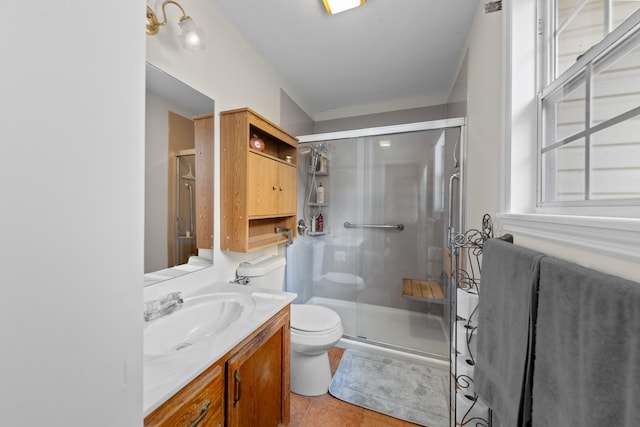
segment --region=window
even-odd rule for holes
[[[544,0],[539,28],[539,148],[539,181],[538,202],[540,206],[640,206],[640,10],[640,1],[598,0]]]

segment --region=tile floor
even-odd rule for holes
[[[400,420],[350,404],[335,398],[328,393],[315,397],[303,396],[291,393],[291,412],[290,427],[397,427],[417,426],[415,424]],[[339,365],[344,349],[333,346],[329,351],[330,366],[333,374]]]

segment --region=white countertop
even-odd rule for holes
[[[278,312],[296,298],[296,293],[280,292],[241,285],[226,283],[216,283],[199,289],[192,293],[182,295],[185,299],[195,296],[218,292],[237,292],[252,296],[256,304],[253,313],[245,320],[222,331],[213,338],[180,350],[160,355],[144,355],[143,364],[143,401],[144,417],[148,415],[237,345]]]

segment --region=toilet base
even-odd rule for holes
[[[329,360],[327,351],[316,355],[307,355],[291,350],[291,391],[296,394],[307,396],[318,396],[327,393],[332,378],[330,368]]]

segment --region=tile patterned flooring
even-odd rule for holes
[[[415,424],[394,418],[347,403],[332,396],[328,393],[315,397],[303,396],[291,393],[291,418],[289,427],[401,427],[417,426]],[[328,351],[332,374],[334,374],[338,366],[345,349],[334,347]]]

